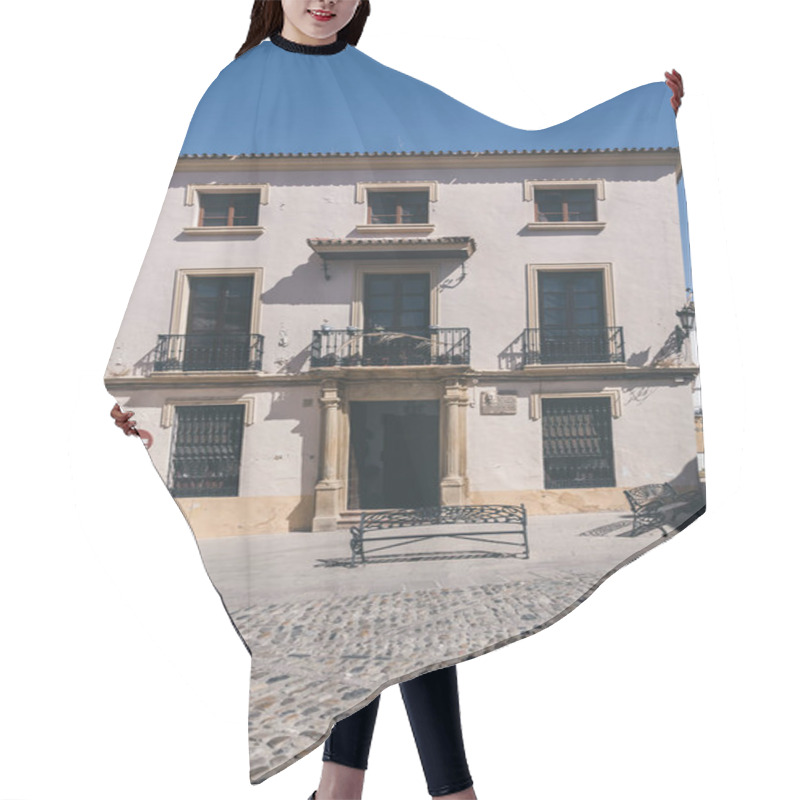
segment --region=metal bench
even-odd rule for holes
[[[364,565],[367,560],[365,555],[392,549],[412,543],[445,537],[468,540],[472,543],[484,543],[510,545],[515,548],[514,556],[529,559],[529,550],[527,536],[527,517],[524,505],[466,505],[462,506],[441,506],[387,510],[372,512],[362,512],[359,524],[351,527],[351,566],[355,566],[356,559],[360,558]],[[501,557],[509,554],[482,549],[478,551],[453,551],[428,557],[448,558],[477,557]],[[488,525],[507,525],[510,529],[484,529]],[[484,526],[483,530],[467,530],[468,525]],[[519,537],[520,541],[498,539],[493,537]],[[380,543],[378,547],[365,548],[366,543]],[[414,555],[423,558],[427,555],[422,552]],[[449,526],[461,526],[453,531]]]
[[[655,528],[660,528],[664,536],[668,535],[663,526],[673,518],[675,512],[685,507],[700,498],[701,492],[695,491],[679,494],[668,482],[658,484],[648,484],[623,491],[634,515],[633,527],[629,535],[636,536]]]

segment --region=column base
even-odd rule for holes
[[[460,477],[445,478],[440,482],[442,505],[465,505],[467,492],[464,479]]]
[[[337,530],[340,511],[339,500],[343,484],[341,480],[319,481],[315,488],[315,512],[312,523],[312,532],[333,531]]]

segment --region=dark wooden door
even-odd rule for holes
[[[384,418],[384,446],[383,459],[384,465],[383,508],[414,508],[439,505],[439,416],[419,414],[395,415],[386,414]]]

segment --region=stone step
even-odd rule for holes
[[[337,524],[337,529],[348,530],[354,525],[359,523],[362,510],[363,509],[350,509],[340,512]],[[380,511],[389,511],[398,510],[389,508],[385,509],[378,509],[372,508],[363,510],[372,513]]]

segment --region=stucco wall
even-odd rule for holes
[[[574,167],[443,169],[269,172],[176,172],[123,323],[111,365],[115,374],[136,374],[146,370],[141,361],[154,348],[158,334],[169,332],[176,269],[262,268],[263,290],[258,331],[265,336],[264,371],[274,373],[288,358],[292,372],[307,369],[312,332],[326,322],[334,327],[349,326],[355,289],[353,265],[345,261],[329,264],[330,280],[324,278],[321,260],[310,248],[306,238],[360,238],[354,227],[366,221],[366,204],[355,202],[357,181],[437,180],[439,200],[430,204],[430,218],[436,229],[429,236],[473,236],[478,250],[465,263],[466,274],[462,280],[460,262],[428,256],[423,260],[437,262],[440,290],[436,295],[440,326],[471,328],[474,368],[498,368],[499,354],[534,320],[535,310],[528,308],[528,265],[610,264],[613,289],[607,303],[613,308],[614,324],[623,327],[628,358],[635,364],[649,363],[675,326],[675,311],[684,304],[684,286],[675,177],[671,166],[610,166]],[[228,183],[269,183],[269,202],[261,207],[262,234],[211,237],[182,234],[183,227],[194,225],[198,206],[185,204],[187,184]],[[597,204],[606,228],[599,231],[527,231],[524,226],[533,221],[534,204],[523,199],[524,179],[604,179],[606,198]],[[281,329],[285,334],[283,346],[278,343]]]
[[[620,415],[611,422],[616,483],[619,488],[675,481],[680,485],[696,484],[696,445],[691,385],[651,385],[632,383],[622,386],[586,381],[569,383],[548,382],[545,392],[550,394],[602,392],[617,389],[620,397]],[[499,493],[544,489],[542,419],[530,419],[530,393],[539,391],[539,382],[503,382],[502,391],[518,393],[518,409],[515,415],[481,415],[478,401],[468,408],[468,431],[467,440],[471,494]],[[493,387],[482,383],[476,389],[476,394]]]
[[[109,363],[108,377],[130,381],[117,397],[155,437],[150,454],[162,478],[167,479],[174,430],[164,409],[179,403],[248,403],[238,497],[179,499],[179,505],[199,537],[311,529],[322,454],[323,413],[318,378],[308,373],[312,332],[324,323],[340,329],[356,320],[357,269],[431,268],[432,272],[432,318],[441,326],[471,329],[470,400],[464,412],[465,477],[469,503],[526,502],[531,514],[625,508],[623,488],[654,482],[672,481],[678,488],[697,484],[697,452],[691,383],[651,374],[639,378],[634,368],[648,366],[676,326],[675,312],[685,301],[674,165],[599,159],[595,164],[546,166],[432,167],[405,169],[180,169],[175,173]],[[158,335],[181,329],[175,316],[176,273],[181,270],[225,271],[237,268],[261,272],[255,331],[264,335],[263,378],[219,375],[207,380],[192,374],[152,375],[152,355]],[[526,327],[538,327],[533,288],[537,267],[572,267],[604,269],[609,324],[623,327],[627,367],[608,377],[523,373],[510,368],[505,356]],[[430,204],[431,237],[468,236],[475,240],[476,252],[464,261],[428,253],[403,260],[330,260],[326,279],[321,258],[308,246],[307,238],[386,238],[355,230],[366,221],[366,204],[357,202],[357,181],[436,181],[438,199]],[[541,418],[533,418],[531,394],[599,393],[617,391],[619,415],[612,420],[616,488],[544,491]],[[260,207],[261,233],[210,236],[182,232],[196,223],[198,204],[187,205],[187,185],[212,184],[269,184],[268,203]],[[598,202],[599,230],[530,230],[535,205],[525,198],[524,180],[603,180],[603,199]],[[416,390],[393,381],[349,382],[342,400],[441,396],[441,381],[421,378]],[[480,414],[480,392],[494,389],[518,393],[516,415]],[[348,445],[341,430],[337,457],[343,464]]]

